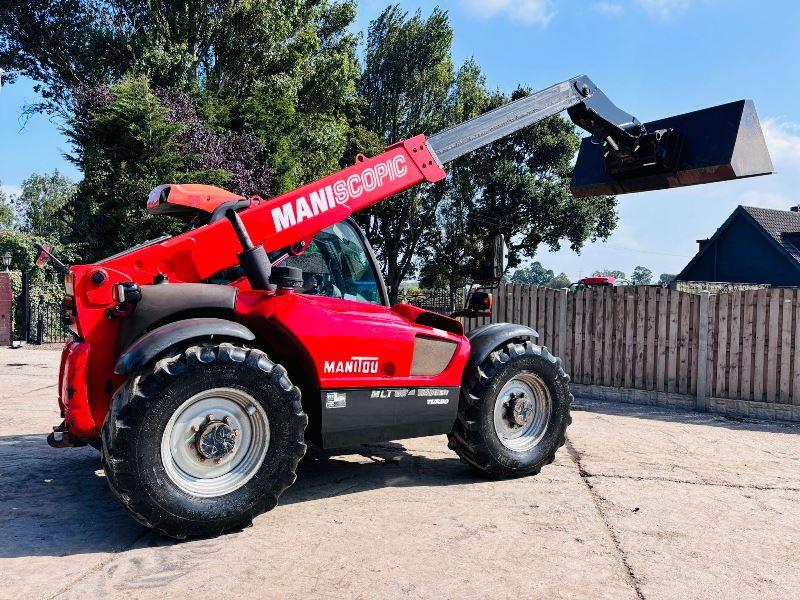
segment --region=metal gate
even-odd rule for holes
[[[12,321],[11,327],[13,340],[35,344],[54,343],[63,343],[70,339],[71,333],[67,325],[65,309],[62,302],[47,300],[34,301],[31,292],[31,283],[28,273],[23,272],[21,290],[13,297],[13,305],[11,313]]]
[[[452,295],[448,290],[416,290],[414,291],[402,290],[398,297],[398,301],[413,305],[430,311],[439,313],[444,315],[448,315],[461,308],[463,303],[463,295],[460,291]]]

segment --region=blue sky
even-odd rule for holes
[[[456,0],[438,4],[449,11],[455,32],[454,54],[458,63],[473,55],[482,67],[491,86],[510,91],[519,83],[540,88],[581,73],[587,73],[618,105],[645,121],[742,98],[754,98],[778,175],[747,180],[619,197],[620,226],[608,241],[587,245],[579,255],[567,249],[554,253],[541,248],[535,259],[574,278],[605,266],[630,273],[635,265],[645,265],[657,273],[679,271],[696,251],[696,239],[710,236],[738,204],[785,209],[800,202],[800,108],[795,98],[800,97],[800,80],[796,63],[800,54],[800,3],[787,0],[768,0],[758,3],[747,0]],[[20,108],[35,98],[31,83],[24,80],[0,90],[0,182],[12,192],[30,172],[43,172],[56,168],[76,179],[81,176],[62,156],[69,149],[56,124],[41,116],[34,117],[20,130]],[[361,0],[357,26],[362,29],[384,8],[384,2]],[[410,11],[430,12],[430,2],[401,2]]]

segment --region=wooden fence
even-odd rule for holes
[[[485,323],[506,321],[533,326],[540,334],[539,342],[563,358],[565,369],[582,393],[636,402],[681,406],[761,418],[800,420],[800,352],[796,352],[800,337],[800,289],[764,289],[720,294],[690,293],[650,286],[624,286],[613,288],[591,288],[574,292],[513,284],[494,289],[495,303],[491,318],[468,319],[467,330]]]

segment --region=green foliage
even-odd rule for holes
[[[464,286],[489,252],[486,233],[475,234],[472,227],[475,187],[468,165],[458,161],[448,166],[449,178],[435,188],[443,192],[439,201],[434,221],[423,235],[419,251],[421,277],[432,286],[449,289],[452,294]],[[486,102],[485,79],[476,62],[470,58],[458,71],[445,106],[445,123],[454,124],[473,118],[485,110]]]
[[[555,275],[554,271],[550,269],[546,269],[540,262],[536,261],[526,268],[520,268],[515,271],[511,278],[510,282],[531,285],[538,285],[543,286],[553,279]]]
[[[13,210],[4,191],[0,188],[0,230],[4,230],[11,229],[14,225],[14,217]]]
[[[569,288],[572,282],[568,275],[562,272],[554,277],[548,282],[547,287],[558,289]]]
[[[502,234],[509,247],[509,266],[514,267],[524,258],[533,256],[542,243],[557,251],[565,239],[576,252],[587,241],[607,237],[617,224],[616,201],[613,197],[574,199],[569,192],[572,161],[580,141],[572,125],[561,118],[550,118],[478,150],[451,163],[443,197],[437,216],[437,230],[446,233],[432,239],[422,250],[422,273],[440,273],[440,279],[456,280],[443,274],[455,272],[463,279],[474,265],[490,252],[488,244],[495,235]],[[454,125],[529,94],[528,90],[518,89],[510,97],[488,91],[480,68],[474,60],[467,60],[458,72],[444,111],[448,125]],[[453,223],[453,215],[460,215]]]
[[[64,239],[83,261],[90,261],[179,228],[177,222],[145,214],[143,198],[155,185],[174,180],[232,186],[232,172],[223,159],[208,165],[186,148],[187,136],[196,142],[215,132],[226,141],[234,134],[260,140],[264,152],[252,153],[249,146],[231,145],[271,168],[270,193],[279,194],[351,163],[357,151],[371,156],[391,143],[421,132],[432,133],[528,94],[521,88],[510,96],[489,90],[477,62],[468,59],[456,74],[451,53],[453,33],[446,12],[435,7],[427,18],[390,5],[368,28],[363,71],[356,57],[357,37],[350,29],[356,14],[353,0],[200,0],[9,0],[0,13],[0,69],[25,69],[44,98],[36,108],[65,117],[74,160],[85,176],[70,200],[49,202],[38,223],[29,220],[28,230]],[[567,189],[578,138],[571,124],[554,117],[450,164],[450,180],[431,186],[419,186],[373,207],[359,217],[382,261],[393,300],[403,279],[419,269],[421,280],[455,290],[466,282],[494,234],[503,234],[510,247],[512,268],[544,244],[556,250],[564,242],[577,251],[586,241],[606,237],[617,223],[614,198],[572,199]],[[164,90],[188,94],[204,136],[191,136],[165,105]],[[105,99],[89,108],[81,102],[80,89],[94,90]],[[42,198],[40,181],[31,193],[30,198]],[[0,202],[0,226],[5,215]]]
[[[595,271],[592,275],[596,277],[613,277],[616,279],[627,279],[627,276],[625,272],[619,270],[615,270],[608,268],[602,268],[604,269]]]
[[[661,285],[669,285],[675,280],[676,276],[675,274],[662,273],[659,277],[658,283]]]
[[[469,178],[473,195],[470,231],[489,239],[498,234],[503,234],[509,246],[509,266],[516,266],[523,258],[532,256],[542,244],[557,251],[565,240],[573,250],[578,251],[586,241],[607,237],[617,224],[616,201],[614,197],[573,198],[569,191],[572,161],[580,141],[571,123],[558,116],[535,124],[457,160]],[[528,95],[530,90],[519,88],[509,97],[496,93],[487,97],[485,109],[489,110]]]
[[[46,103],[42,108],[69,113],[71,91],[79,85],[98,86],[120,81],[125,74],[135,73],[157,87],[179,87],[188,91],[198,86],[216,95],[223,90],[248,95],[258,87],[273,88],[279,98],[289,93],[312,99],[313,103],[332,109],[353,91],[341,82],[351,76],[355,63],[355,37],[347,30],[355,17],[355,3],[348,1],[332,3],[327,0],[204,0],[197,2],[170,0],[8,0],[0,14],[0,68],[25,69],[27,75],[37,81]]]
[[[178,152],[174,140],[181,130],[181,125],[169,122],[167,109],[161,106],[145,80],[127,78],[114,87],[111,99],[101,110],[74,116],[65,132],[73,143],[75,151],[69,158],[86,174],[76,194],[66,208],[68,216],[72,223],[72,232],[69,239],[84,261],[92,262],[110,254],[166,233],[179,232],[178,221],[148,215],[145,211],[145,199],[149,191],[161,183],[178,180],[189,182],[219,183],[224,174],[216,173],[199,175],[183,171],[187,159]]]
[[[535,285],[559,289],[564,288],[568,288],[572,282],[568,276],[563,272],[557,275],[550,269],[545,268],[540,262],[536,261],[528,267],[524,268],[516,269],[511,277],[510,282],[530,285]]]
[[[368,29],[365,67],[358,85],[358,91],[363,101],[362,114],[365,127],[380,136],[385,144],[399,141],[423,131],[436,131],[445,124],[442,107],[446,105],[454,80],[453,65],[450,53],[452,30],[445,12],[436,7],[426,20],[418,10],[411,18],[396,5],[386,8]],[[401,281],[412,272],[421,241],[435,224],[437,210],[444,197],[445,185],[419,186],[378,204],[359,216],[383,264],[391,301],[395,302]],[[428,274],[425,278],[438,277],[442,274]]]
[[[64,208],[74,197],[77,185],[56,170],[49,174],[40,175],[35,173],[22,182],[22,192],[11,200],[17,216],[17,228],[21,231],[26,232],[45,240],[52,245],[58,246],[70,231],[70,223],[68,215]]]
[[[18,272],[28,271],[30,275],[30,281],[31,303],[35,306],[46,304],[56,304],[61,301],[64,292],[62,275],[48,264],[45,268],[37,268],[34,263],[37,254],[34,243],[43,243],[43,239],[29,233],[7,230],[2,230],[0,234],[0,255],[10,253],[12,257],[10,270],[15,273],[12,279],[12,291],[15,297],[19,295],[21,288],[21,280]]]
[[[276,180],[272,192],[284,192],[337,169],[350,149],[350,119],[357,121],[355,85],[360,71],[356,55],[357,37],[349,29],[355,17],[354,1],[304,0],[204,0],[196,3],[183,0],[10,0],[0,14],[0,68],[23,68],[35,81],[44,101],[34,108],[73,118],[75,88],[109,86],[123,80],[126,75],[148,83],[151,89],[176,88],[191,93],[203,107],[203,121],[224,130],[257,135],[268,148],[267,161],[274,166]]]
[[[635,285],[650,285],[653,280],[653,274],[651,270],[645,267],[641,266],[636,266],[634,269],[630,279],[631,283]]]

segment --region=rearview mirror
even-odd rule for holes
[[[52,253],[51,246],[47,244],[41,244],[35,243],[34,246],[37,249],[38,253],[35,260],[35,265],[40,268],[45,266],[51,260],[55,268],[65,274],[69,268]]]
[[[497,235],[492,238],[490,248],[491,252],[491,256],[485,258],[475,271],[471,274],[474,283],[478,283],[493,286],[498,284],[508,265],[508,248],[505,242],[503,235]]]
[[[49,261],[51,256],[49,252],[51,248],[48,244],[38,245],[37,243],[36,247],[39,251],[36,257],[35,261],[35,265],[40,268],[45,266]]]

